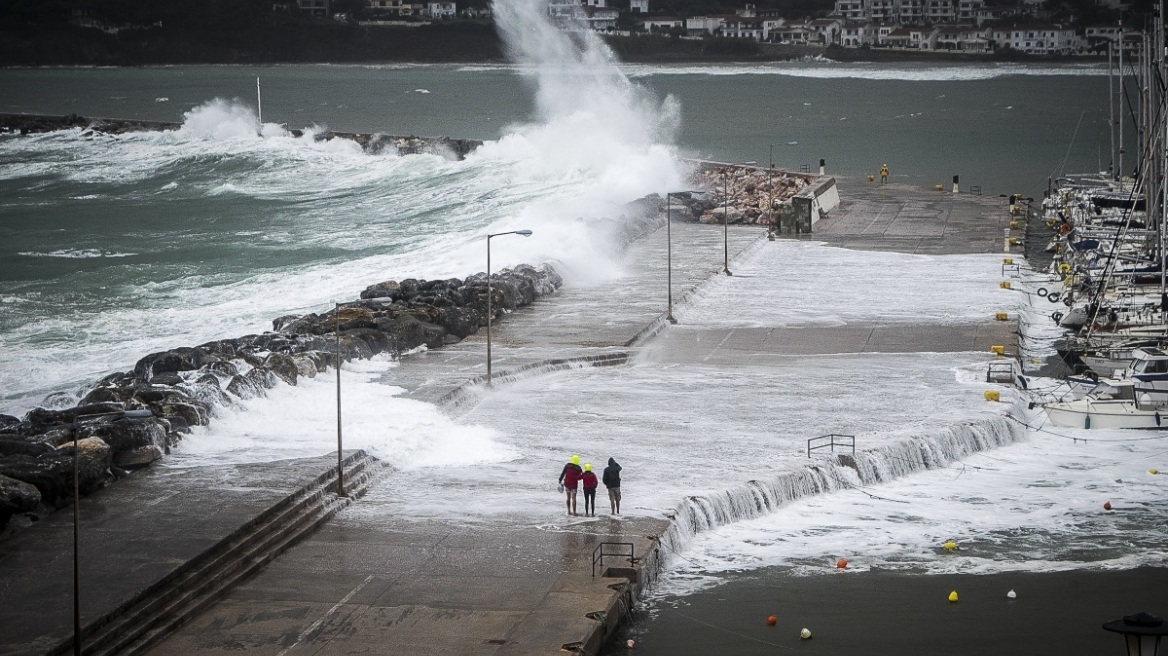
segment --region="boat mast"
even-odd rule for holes
[[[1115,98],[1114,81],[1113,58],[1113,41],[1109,39],[1108,46],[1108,71],[1109,91],[1108,95],[1109,103],[1109,127],[1110,143],[1108,177],[1113,180],[1116,179],[1115,156],[1115,117],[1114,106]]]

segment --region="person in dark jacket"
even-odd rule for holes
[[[595,516],[595,504],[596,490],[598,486],[598,481],[591,465],[586,463],[584,466],[584,472],[581,478],[582,487],[584,495],[585,511],[585,516]]]
[[[608,465],[604,470],[602,476],[602,481],[607,488],[610,502],[611,512],[616,515],[620,515],[620,502],[621,498],[620,483],[620,473],[622,468],[611,456],[608,461]]]
[[[564,466],[559,477],[559,482],[566,494],[567,511],[569,515],[577,515],[576,508],[577,508],[576,499],[578,483],[583,473],[579,465],[579,455],[573,455],[570,461]]]

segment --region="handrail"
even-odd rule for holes
[[[834,454],[836,445],[838,446],[850,448],[853,455],[855,454],[855,435],[830,434],[819,436],[807,440],[807,456],[811,457],[811,451],[829,447]],[[812,445],[815,441],[820,443]]]
[[[635,561],[635,548],[634,543],[628,542],[601,542],[594,550],[592,560],[592,577],[595,577],[597,565],[603,565],[603,560],[604,556],[622,556],[627,557],[631,566]],[[606,551],[604,547],[627,547],[627,554],[624,549],[618,551]]]

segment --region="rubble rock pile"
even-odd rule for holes
[[[698,219],[703,223],[715,223],[777,225],[784,208],[790,206],[790,199],[810,184],[809,176],[771,169],[729,165],[704,167],[697,175],[698,184],[709,190],[707,206]]]

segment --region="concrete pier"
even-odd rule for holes
[[[561,495],[549,496],[546,519],[516,516],[512,522],[477,522],[459,518],[402,519],[387,510],[420,473],[387,473],[370,492],[148,652],[166,654],[248,652],[262,655],[392,653],[429,654],[510,654],[595,653],[620,620],[631,596],[654,574],[656,540],[669,524],[666,516],[608,517],[607,499],[599,498],[599,517],[566,517]],[[630,247],[623,272],[606,288],[608,314],[579,312],[580,303],[597,290],[571,287],[510,315],[493,329],[495,385],[506,384],[507,372],[544,361],[549,346],[563,359],[626,355],[652,340],[654,349],[678,361],[701,358],[731,367],[742,360],[772,354],[988,350],[990,344],[1012,343],[1013,323],[992,321],[961,327],[899,326],[895,332],[877,324],[810,331],[741,330],[669,332],[662,324],[666,294],[664,229]],[[83,571],[115,573],[98,583],[88,574],[82,614],[91,620],[164,577],[200,546],[188,537],[210,521],[224,531],[265,509],[295,481],[316,475],[323,461],[281,465],[259,476],[268,484],[263,494],[207,473],[188,472],[190,485],[157,502],[144,498],[150,479],[124,481],[81,502]],[[839,181],[841,205],[801,238],[850,248],[936,254],[1002,252],[1002,230],[1009,220],[1004,201],[888,185],[876,188],[858,179]],[[0,654],[41,654],[70,634],[69,593],[58,574],[69,572],[69,517],[59,514],[0,545],[0,607],[31,609],[4,620],[19,623],[20,637],[5,629]],[[483,335],[450,347],[409,357],[393,373],[393,383],[418,400],[451,399],[485,371]],[[723,243],[721,227],[676,223],[673,227],[674,304],[721,270]],[[593,578],[593,553],[601,542],[633,542],[637,560],[631,564],[609,556]],[[765,228],[730,226],[730,257],[766,239]],[[43,576],[44,562],[25,556],[50,535],[54,576]],[[190,529],[159,531],[159,517],[182,517]],[[92,535],[115,524],[118,530],[97,550]],[[635,503],[636,488],[629,488],[625,503]],[[133,508],[110,516],[102,509]]]

